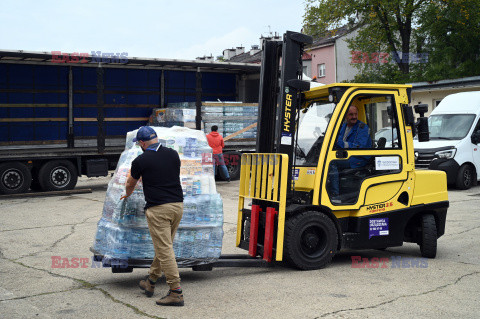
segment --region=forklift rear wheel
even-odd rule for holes
[[[337,250],[338,239],[336,227],[330,218],[322,213],[314,211],[308,211],[297,215],[286,221],[285,234],[285,259],[290,265],[303,270],[311,270],[325,267],[331,261]]]
[[[426,214],[422,216],[422,224],[421,231],[422,229],[420,248],[422,257],[431,258],[435,258],[437,249],[437,232],[435,219],[432,214]]]

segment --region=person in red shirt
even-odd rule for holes
[[[224,175],[222,177],[230,183],[230,178],[227,167],[226,167],[222,151],[224,147],[224,141],[222,136],[217,132],[219,126],[213,125],[211,128],[211,133],[206,135],[209,146],[212,148],[213,154],[215,174],[216,174],[217,165],[220,169],[220,175]]]

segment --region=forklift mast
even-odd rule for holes
[[[259,100],[259,116],[256,149],[257,153],[279,153],[288,155],[288,170],[287,185],[291,185],[294,147],[294,141],[296,125],[296,118],[301,102],[301,92],[309,89],[309,83],[301,82],[302,76],[302,58],[304,50],[304,44],[312,44],[312,37],[299,33],[288,31],[284,34],[283,42],[277,41],[265,41],[263,47]],[[280,62],[281,66],[280,78],[279,76]],[[280,94],[280,101],[276,100]]]

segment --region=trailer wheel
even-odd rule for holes
[[[70,161],[66,160],[57,160],[53,161],[50,161],[43,165],[39,172],[39,181],[41,188],[45,191],[49,191],[70,190],[74,188],[77,182],[78,177],[77,172],[74,166]]]
[[[437,249],[437,232],[435,219],[432,214],[426,214],[422,216],[422,223],[421,232],[422,230],[420,248],[422,257],[431,258],[435,258]]]
[[[458,189],[465,190],[471,188],[474,182],[474,170],[471,165],[467,164],[464,164],[466,165],[461,166],[458,172],[458,174],[456,180],[456,186]]]
[[[241,164],[241,153],[235,152],[229,152],[223,155],[225,156],[223,157],[228,156],[228,163],[226,160],[226,165],[231,180],[237,180],[240,178]]]
[[[337,235],[337,231],[335,226],[331,219],[324,214],[314,211],[306,211],[286,221],[284,246],[285,248],[285,259],[290,265],[303,270],[309,270],[323,268],[331,261],[337,250],[338,239]]]
[[[0,193],[5,194],[16,194],[26,192],[30,187],[32,180],[31,172],[25,164],[18,162],[8,162],[0,165]]]

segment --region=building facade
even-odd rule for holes
[[[318,83],[328,84],[338,82],[352,81],[357,73],[357,70],[352,63],[352,56],[347,41],[357,35],[357,29],[344,26],[335,31],[332,36],[316,39],[313,44],[307,47],[306,51],[311,57],[310,63],[304,58],[304,66],[308,63],[307,69],[310,68],[311,72],[310,77],[315,78]]]

